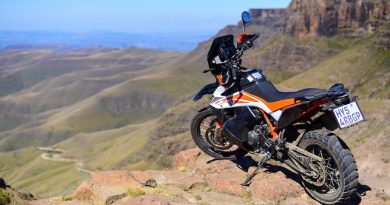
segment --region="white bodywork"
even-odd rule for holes
[[[251,101],[240,99],[239,98],[239,103],[236,103],[228,99],[233,99],[233,96],[237,95],[242,94],[242,91],[240,91],[228,96],[223,96],[222,93],[226,91],[226,88],[222,86],[219,86],[215,91],[209,105],[217,109],[223,109],[239,107],[255,107],[260,109],[271,115],[273,119],[277,121],[279,120],[282,113],[281,109],[274,112],[273,112],[261,101],[255,98],[251,97],[247,95],[245,96],[251,98]]]

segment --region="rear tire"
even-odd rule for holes
[[[316,130],[305,133],[298,146],[303,149],[315,153],[315,148],[319,149],[323,158],[329,159],[326,167],[333,167],[331,168],[324,168],[329,172],[326,177],[327,185],[326,183],[327,188],[322,187],[318,187],[309,183],[304,180],[303,184],[307,192],[316,200],[323,204],[339,204],[344,203],[356,196],[358,183],[358,169],[353,155],[349,149],[341,144],[336,135],[330,132],[323,130]],[[331,189],[331,184],[335,185],[338,182],[337,188]],[[325,192],[328,188],[329,192]],[[326,152],[328,153],[326,158]],[[335,174],[331,174],[333,171]]]
[[[244,156],[249,152],[245,150],[235,145],[233,145],[237,148],[233,150],[221,150],[214,147],[206,140],[204,138],[201,133],[201,125],[204,120],[208,118],[213,117],[216,119],[216,117],[213,112],[210,108],[205,108],[207,109],[202,110],[195,115],[191,123],[191,132],[193,140],[197,146],[198,147],[205,153],[210,156],[216,159],[221,159],[234,160]]]

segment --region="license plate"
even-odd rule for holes
[[[355,101],[351,103],[334,109],[333,111],[334,115],[338,122],[339,126],[341,129],[349,127],[352,125],[356,124],[364,120],[364,117],[356,101]]]

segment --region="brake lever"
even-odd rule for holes
[[[202,73],[206,73],[210,72],[209,68],[208,70],[203,70]]]

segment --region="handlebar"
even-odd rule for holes
[[[252,35],[247,35],[245,40],[241,42],[238,46],[238,49],[241,49],[246,50],[252,47],[253,46],[253,42],[258,38],[260,37],[260,34],[250,34]]]
[[[260,34],[253,34],[251,38],[249,39],[252,43],[253,42],[258,38],[260,37]]]

